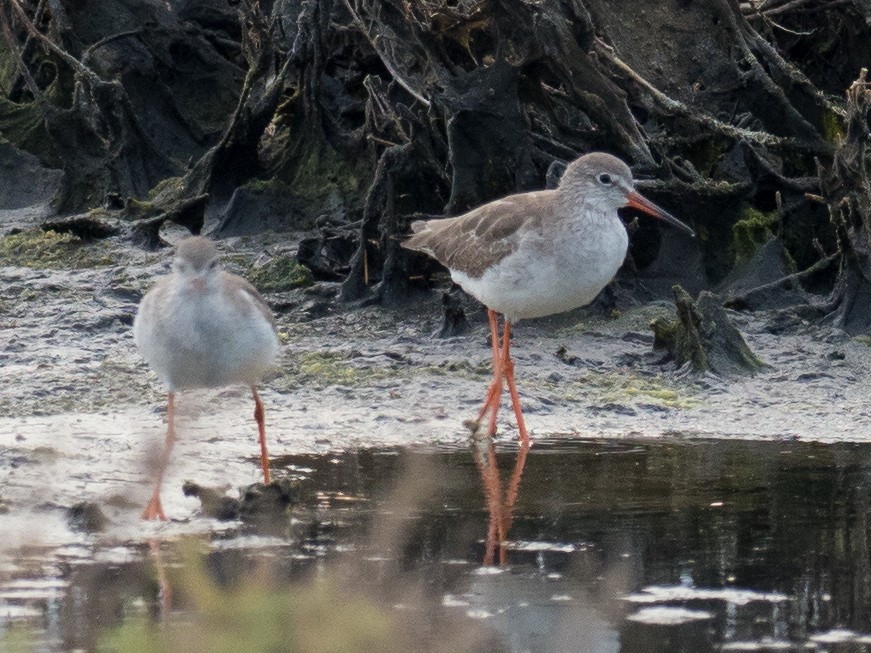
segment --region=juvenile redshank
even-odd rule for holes
[[[254,415],[258,428],[264,483],[269,483],[270,478],[265,429],[264,407],[255,386],[277,357],[279,346],[271,311],[256,289],[248,281],[221,269],[218,252],[214,244],[203,236],[184,239],[177,247],[172,273],[159,280],[142,300],[134,322],[135,341],[142,355],[159,378],[168,386],[166,442],[159,463],[153,494],[142,515],[144,519],[166,519],[160,500],[161,484],[175,439],[174,418],[175,392],[193,388],[213,388],[242,383],[250,387],[255,404]]]
[[[412,223],[414,234],[402,244],[406,248],[427,253],[449,269],[453,281],[487,307],[492,342],[493,378],[477,419],[468,424],[476,432],[483,417],[489,413],[489,435],[495,435],[497,413],[501,399],[503,378],[507,382],[521,442],[529,441],[515,382],[510,347],[510,329],[517,321],[560,313],[590,303],[615,275],[624,260],[629,242],[626,230],[618,215],[618,208],[630,206],[694,235],[692,229],[635,191],[630,168],[618,158],[604,153],[589,153],[568,164],[557,189],[517,194],[488,203],[461,216]],[[504,329],[500,349],[497,313],[504,315]]]

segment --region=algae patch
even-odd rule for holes
[[[657,406],[664,408],[686,410],[698,407],[701,403],[696,386],[680,383],[668,388],[669,380],[658,376],[647,378],[632,372],[620,370],[606,372],[592,371],[585,375],[578,384],[573,384],[574,389],[594,395],[589,398],[596,403],[606,404],[614,402],[622,404]],[[578,397],[566,395],[565,400],[577,401]],[[571,385],[566,385],[562,390],[571,389]]]
[[[313,281],[311,271],[291,258],[283,256],[276,256],[262,266],[251,266],[244,275],[252,284],[262,292],[281,292],[301,287],[309,286]]]
[[[417,376],[447,377],[480,380],[490,374],[489,365],[477,366],[467,362],[448,362],[438,365],[417,365],[387,353],[362,354],[354,351],[307,351],[289,355],[282,366],[279,380],[271,385],[277,389],[289,389],[306,386],[323,387],[333,386],[360,387],[372,386],[380,382],[390,382]]]
[[[112,265],[116,262],[104,243],[85,243],[74,235],[34,229],[8,235],[0,240],[0,266],[16,266],[37,269],[77,269],[92,268]]]
[[[735,223],[732,228],[734,249],[737,263],[751,258],[758,249],[774,235],[773,230],[779,222],[779,211],[763,212],[748,206],[742,213],[742,219]]]
[[[372,381],[386,378],[397,374],[392,367],[376,367],[366,364],[365,360],[354,359],[351,352],[319,351],[301,353],[288,366],[283,366],[284,378],[288,385],[296,387],[310,385],[319,387],[334,386],[360,386]]]

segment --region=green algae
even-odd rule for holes
[[[715,136],[698,142],[688,144],[686,151],[685,156],[693,165],[697,171],[703,175],[706,179],[706,183],[713,182],[708,178],[712,177],[715,168],[725,153],[732,147],[732,143],[731,139]]]
[[[667,378],[659,376],[644,377],[631,371],[618,369],[607,371],[590,370],[578,381],[569,385],[568,389],[578,391],[585,396],[583,400],[598,403],[616,403],[634,405],[644,404],[666,408],[685,410],[697,407],[702,403],[698,397],[699,391],[695,385],[678,382],[674,382]],[[572,393],[571,401],[579,401],[580,397]]]
[[[288,355],[281,367],[279,376],[268,384],[278,390],[307,386],[322,387],[334,386],[355,387],[367,387],[386,380],[406,379],[413,377],[460,378],[482,382],[492,373],[488,362],[477,365],[464,361],[448,361],[435,365],[413,365],[407,362],[383,356],[366,357],[347,351],[327,351],[310,351]],[[291,338],[285,333],[280,333],[281,342],[287,342]]]
[[[362,387],[372,382],[395,376],[397,372],[393,367],[374,367],[362,361],[354,361],[351,352],[337,351],[310,351],[297,354],[290,354],[282,363],[279,377],[270,382],[270,386],[278,390],[288,390],[306,386],[320,387],[339,386]]]
[[[285,256],[275,256],[262,266],[250,266],[243,275],[256,287],[262,292],[281,292],[311,285],[313,281],[312,273],[308,268],[298,263],[292,258]]]
[[[166,178],[157,183],[147,194],[147,201],[152,202],[169,198],[175,198],[180,196],[184,187],[184,177],[175,176]]]
[[[293,194],[293,190],[291,186],[283,181],[273,177],[268,179],[253,179],[246,182],[246,183],[240,187],[254,192],[261,193],[289,195]]]
[[[115,258],[104,243],[85,243],[73,235],[33,229],[5,236],[0,241],[0,266],[17,266],[38,269],[81,269],[101,267],[115,264]]]
[[[760,247],[774,235],[773,230],[779,220],[779,211],[763,212],[748,206],[741,212],[741,219],[732,226],[733,246],[737,263],[750,259]]]
[[[302,355],[298,361],[298,379],[303,382],[313,382],[319,385],[358,385],[364,379],[371,379],[383,371],[373,370],[362,370],[349,364],[350,355],[342,352],[309,352]]]
[[[829,142],[835,144],[841,143],[845,137],[844,127],[842,118],[835,112],[830,109],[823,111],[822,118],[822,130],[824,138]]]

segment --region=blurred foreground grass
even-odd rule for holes
[[[183,546],[182,564],[170,572],[164,592],[171,590],[174,602],[182,604],[183,610],[169,612],[162,621],[156,621],[144,612],[130,617],[125,624],[107,633],[102,639],[98,648],[101,653],[348,653],[356,651],[393,651],[410,650],[396,626],[395,613],[367,598],[341,588],[339,581],[328,574],[289,586],[275,581],[267,562],[231,585],[220,584],[207,572],[204,555],[188,545]]]

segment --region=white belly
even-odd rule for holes
[[[196,295],[191,293],[172,292],[165,296],[168,300],[163,314],[145,323],[139,318],[153,298],[147,295],[134,324],[134,337],[143,356],[158,376],[173,390],[197,387],[218,387],[234,384],[256,384],[274,361],[278,353],[278,341],[270,323],[250,301],[236,305],[225,302],[219,294]]]
[[[561,313],[590,303],[613,278],[625,259],[628,237],[624,227],[615,214],[614,219],[582,233],[568,231],[547,242],[539,239],[525,240],[516,251],[505,258],[478,278],[472,278],[462,272],[451,270],[453,280],[488,307],[503,314],[512,321]]]

